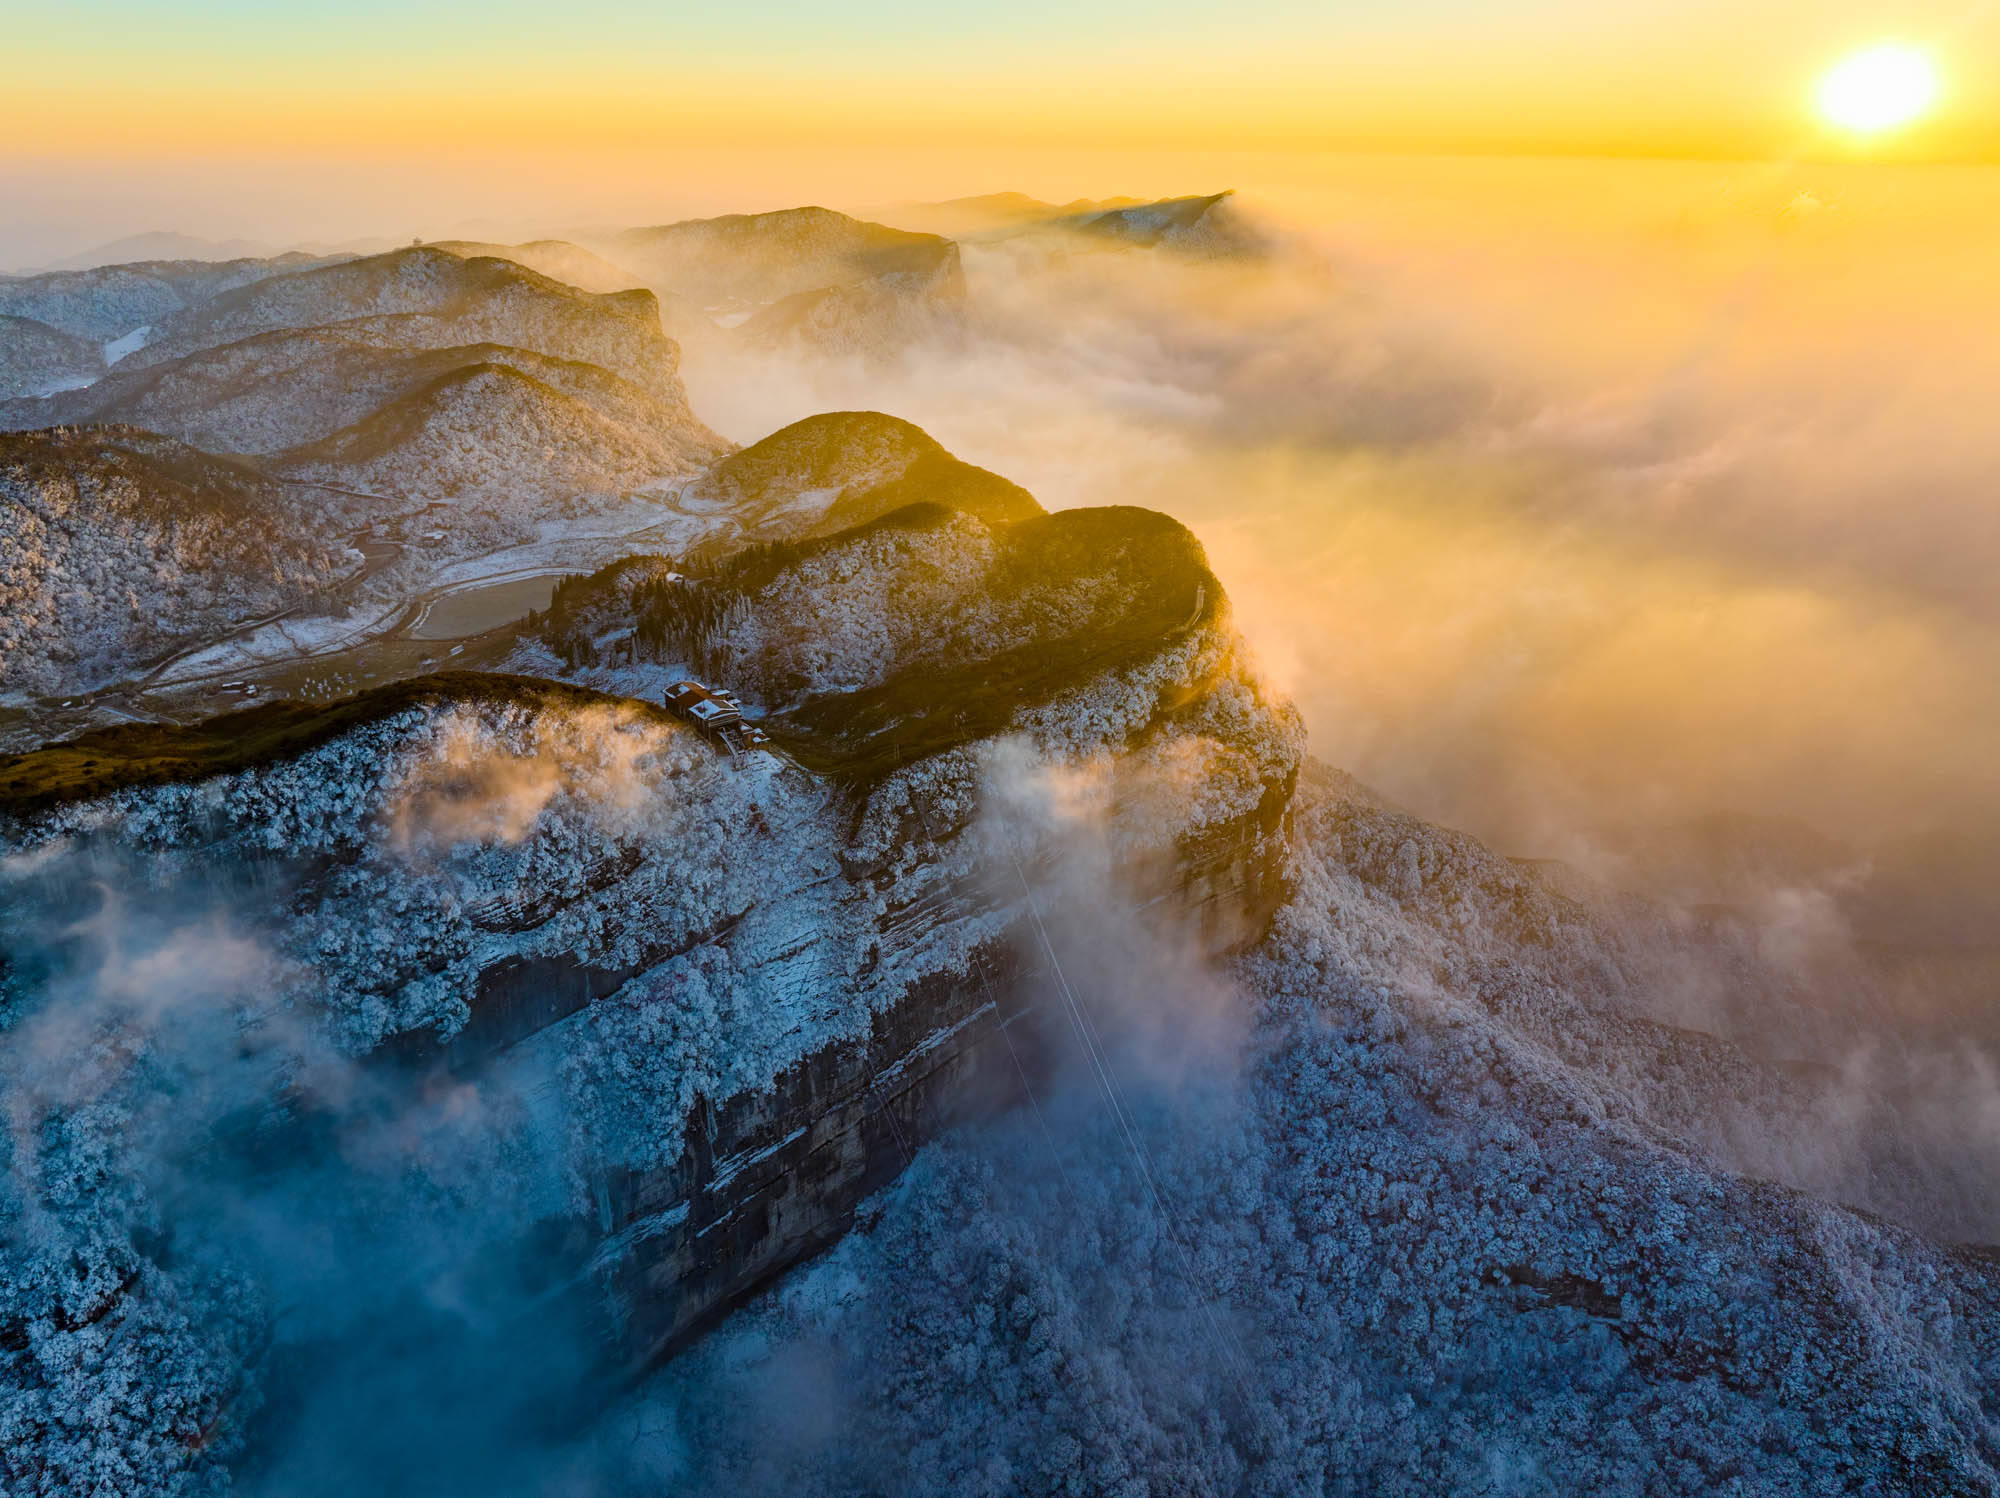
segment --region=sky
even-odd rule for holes
[[[637,190],[677,192],[689,211],[740,206],[730,197],[818,182],[863,201],[897,186],[942,184],[953,167],[962,191],[1010,187],[1045,191],[1113,158],[1183,153],[1368,152],[1554,153],[1778,159],[1852,156],[1989,161],[2000,151],[2000,20],[1987,0],[1796,0],[1587,3],[1583,0],[1406,0],[1396,5],[1259,0],[1224,7],[1190,0],[1026,0],[1000,8],[898,0],[747,0],[726,6],[583,0],[558,6],[515,0],[264,4],[241,0],[69,0],[61,5],[0,0],[0,181],[13,207],[0,264],[108,229],[129,204],[130,231],[178,225],[140,220],[154,197],[254,229],[260,212],[288,235],[311,216],[289,200],[318,193],[351,225],[360,207],[396,229],[425,203],[453,212],[510,211],[508,184],[532,186],[552,211],[620,216]],[[1840,56],[1887,38],[1930,48],[1945,77],[1943,108],[1892,139],[1857,144],[1813,117],[1813,85]]]
[[[1989,249],[2000,221],[2000,9],[1977,0],[1471,4],[1024,0],[1003,11],[876,0],[754,0],[705,10],[604,0],[258,5],[0,2],[0,267],[30,268],[148,229],[280,245],[525,238],[815,202],[891,221],[909,200],[1018,189],[1051,201],[1237,190],[1246,215],[1309,237],[1331,278],[1269,285],[1018,285],[969,256],[976,294],[1014,339],[973,358],[825,384],[788,369],[688,367],[696,413],[739,442],[812,411],[866,405],[905,416],[1054,505],[1142,501],[1189,521],[1209,547],[1264,664],[1305,709],[1318,751],[1428,814],[1520,851],[1571,853],[1570,835],[1654,799],[1661,820],[1696,807],[1769,807],[1871,842],[1956,818],[2000,828],[1989,750],[2000,727],[2000,608],[1992,602],[2000,365]],[[1941,108],[1910,129],[1860,144],[1817,118],[1814,85],[1842,57],[1894,39],[1929,49],[1943,77]]]
[[[914,128],[967,143],[1203,144],[1230,147],[1431,147],[1762,155],[1826,145],[1801,138],[1813,80],[1842,53],[1887,36],[1940,49],[1960,83],[1956,107],[1901,148],[1926,154],[1991,155],[1994,23],[1979,0],[1765,0],[1761,3],[1409,0],[1397,5],[1268,0],[1223,7],[1187,0],[1038,0],[984,9],[900,0],[751,0],[723,7],[588,0],[556,7],[519,0],[266,4],[83,0],[54,5],[0,5],[9,42],[8,138],[41,150],[171,152],[193,147],[409,145],[415,129],[455,146],[492,140],[609,144],[828,138],[894,144]]]

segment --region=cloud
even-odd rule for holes
[[[1988,582],[2000,560],[1990,491],[2000,460],[1986,415],[2000,396],[2000,358],[1971,334],[1991,296],[1978,268],[1979,214],[1923,172],[1410,162],[1401,170],[1286,198],[1301,255],[1245,264],[1157,255],[967,253],[976,335],[961,347],[914,350],[901,371],[696,351],[687,370],[695,405],[735,437],[750,438],[816,408],[873,405],[920,422],[961,455],[1020,480],[1051,506],[1129,501],[1168,510],[1201,534],[1254,642],[1304,708],[1316,750],[1416,809],[1526,853],[1586,858],[1604,843],[1720,810],[1792,814],[1864,845],[1968,818],[2000,827],[2000,792],[1982,764],[2000,733],[2000,607]]]

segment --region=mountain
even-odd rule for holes
[[[891,213],[896,222],[970,241],[996,243],[1017,239],[1069,238],[1104,247],[1162,248],[1202,258],[1256,256],[1270,252],[1269,236],[1243,218],[1230,202],[1234,193],[1226,192],[1153,201],[1126,197],[1053,205],[1015,192],[904,206]]]
[[[0,401],[22,397],[34,398],[85,385],[102,375],[106,363],[101,343],[76,336],[28,318],[0,315]]]
[[[1089,212],[1064,218],[1061,223],[1078,234],[1123,244],[1150,248],[1163,247],[1198,256],[1230,256],[1254,253],[1263,247],[1262,237],[1229,207],[1232,192],[1217,193]]]
[[[204,261],[215,262],[257,258],[270,258],[280,253],[276,248],[241,238],[218,241],[174,231],[157,230],[130,235],[67,257],[45,268],[53,270],[82,269],[144,261]]]
[[[496,258],[520,264],[556,281],[590,292],[607,293],[641,288],[645,283],[641,277],[579,246],[560,240],[542,240],[513,245],[460,240],[427,241],[427,248],[443,250],[463,258]]]
[[[679,350],[660,330],[655,299],[645,290],[604,296],[569,288],[509,261],[414,248],[247,285],[163,320],[153,340],[88,388],[42,400],[0,404],[0,424],[118,422],[154,428],[210,450],[264,456],[280,471],[384,496],[394,511],[442,499],[508,514],[503,530],[520,531],[549,505],[691,477],[727,447],[690,413],[678,372]],[[499,535],[491,526],[473,526],[455,540],[460,546]]]
[[[359,564],[354,554],[328,539],[266,477],[148,432],[114,427],[0,434],[0,694],[70,694],[130,672],[136,665],[216,632],[313,601]]]
[[[41,431],[40,482],[71,456],[81,465],[71,482],[90,503],[110,491],[85,440],[65,442],[63,427],[86,424],[153,430],[187,472],[192,517],[238,507],[242,467],[213,453],[253,457],[297,504],[272,510],[298,531],[246,528],[240,554],[189,556],[191,541],[158,526],[121,529],[117,587],[133,609],[161,587],[223,590],[229,578],[245,573],[241,609],[168,608],[162,629],[121,635],[90,624],[86,667],[63,666],[61,647],[37,634],[30,674],[41,690],[75,691],[79,683],[128,673],[172,642],[189,646],[205,628],[225,632],[278,609],[247,559],[257,545],[272,545],[268,566],[281,579],[295,574],[294,542],[349,558],[350,537],[371,526],[389,558],[367,572],[368,604],[380,630],[392,630],[401,603],[469,554],[541,539],[582,510],[615,507],[636,490],[686,483],[729,448],[688,411],[676,346],[660,330],[655,297],[643,290],[603,296],[581,291],[507,261],[416,248],[236,285],[162,317],[151,339],[82,390],[0,403],[0,426]],[[386,538],[400,519],[430,508],[422,546]],[[258,660],[296,650],[288,625],[248,652]],[[143,553],[151,544],[158,577],[147,583]],[[216,492],[194,494],[209,476],[220,476]],[[174,280],[192,299],[195,280]]]
[[[850,754],[827,780],[768,755],[740,768],[655,707],[553,682],[466,675],[419,679],[326,707],[282,703],[193,728],[123,727],[0,763],[0,843],[12,867],[42,849],[34,881],[8,887],[5,1003],[12,1035],[25,1035],[72,969],[43,941],[67,880],[100,857],[137,860],[109,877],[161,918],[220,878],[235,888],[229,938],[212,934],[201,1003],[282,1005],[304,1028],[241,1014],[216,1086],[177,1089],[193,1111],[148,1139],[192,1146],[217,1185],[257,1158],[277,1167],[251,1216],[305,1226],[326,1184],[303,1141],[320,1127],[320,1068],[345,1053],[376,1078],[360,1090],[396,1115],[468,1067],[497,1103],[532,1073],[565,1079],[564,1122],[481,1188],[517,1232],[577,1246],[630,1316],[613,1335],[634,1354],[681,1339],[785,1264],[836,1237],[856,1201],[882,1179],[888,1134],[864,1101],[899,1058],[906,1108],[999,1044],[984,983],[1005,980],[1005,935],[1028,918],[1020,895],[985,898],[967,884],[982,864],[980,730],[957,725],[936,753],[912,737],[892,759]],[[296,1245],[273,1258],[202,1205],[222,1202],[189,1177],[172,1205],[128,1190],[145,1145],[124,1133],[155,1066],[208,1065],[167,1037],[111,1090],[131,1102],[77,1113],[74,1145],[118,1160],[101,1188],[77,1182],[70,1138],[50,1145],[36,1178],[0,1176],[10,1211],[35,1210],[47,1230],[0,1242],[0,1379],[26,1422],[3,1460],[67,1481],[114,1441],[136,1490],[217,1470],[289,1374],[293,1334],[347,1336],[336,1321],[306,1333],[285,1281],[310,1261]],[[1129,863],[1154,867],[1195,906],[1267,902],[1273,821],[1296,762],[1297,718],[1248,674],[1219,598],[1154,622],[1138,552],[1116,576],[1052,578],[1031,608],[984,595],[966,607],[1025,646],[1036,628],[1127,620],[1122,650],[1078,653],[1019,700],[1019,728],[1059,755],[1120,757]],[[983,522],[908,520],[775,566],[757,616],[772,668],[804,658],[775,633],[800,608],[850,612],[829,668],[854,685],[907,691],[916,660],[942,664],[898,549],[975,559]],[[703,1279],[691,1267],[705,1249],[668,1198],[696,1190],[701,1221],[757,1181],[789,1198]],[[871,559],[895,600],[894,647],[875,671],[863,606],[825,566]],[[401,1217],[417,1198],[374,1203],[404,1262],[365,1271],[393,1295],[427,1254]],[[1136,547],[1179,547],[1201,577],[1198,549],[1164,518],[1111,515],[1105,523]],[[843,1143],[807,1187],[795,1129],[820,1116]],[[1197,757],[1219,769],[1214,793],[1192,802],[1152,785]],[[120,1329],[116,1342],[90,1341],[52,1378],[56,1343],[84,1323]],[[337,1155],[359,1162],[390,1141],[357,1116]],[[688,1173],[688,1162],[763,1150],[754,1171]],[[104,1381],[134,1340],[149,1366],[114,1393]],[[159,1209],[173,1221],[174,1255],[157,1254],[145,1223]],[[421,1178],[429,1150],[414,1133],[395,1178]],[[277,967],[237,966],[238,940],[272,947]],[[796,742],[837,746],[841,732],[817,718]],[[483,1229],[460,1234],[454,1256],[485,1254]],[[660,1274],[688,1276],[683,1295],[645,1289]],[[9,1073],[9,1104],[31,1108],[19,1073]],[[373,1251],[351,1237],[342,1255],[358,1267]],[[758,1144],[767,1117],[781,1148]],[[104,1390],[72,1408],[70,1390]]]
[[[900,204],[880,211],[880,218],[897,226],[963,240],[1006,235],[1064,219],[1072,219],[1140,205],[1144,200],[1126,197],[1098,200],[1081,199],[1059,206],[1019,192],[1000,192],[935,202]]]
[[[677,375],[678,351],[660,330],[657,300],[643,289],[601,296],[568,287],[512,262],[488,258],[463,259],[440,249],[410,248],[249,284],[163,320],[145,347],[128,357],[133,368],[149,368],[197,352],[277,330],[331,329],[356,340],[412,350],[489,342],[595,363],[677,405],[685,400]]]
[[[0,1369],[14,1431],[0,1469],[63,1492],[113,1460],[133,1492],[219,1483],[244,1446],[365,1489],[434,1459],[435,1409],[406,1392],[444,1378],[478,1392],[467,1439],[499,1445],[531,1491],[563,1463],[651,1460],[630,1421],[667,1421],[677,1477],[710,1491],[1094,1491],[1114,1450],[1121,1482],[1228,1473],[1246,1491],[1476,1492],[1502,1464],[1562,1491],[1982,1491],[1990,1485],[2000,1289],[1990,1208],[1956,1175],[1981,1146],[1871,1084],[1678,1023],[1690,984],[1781,1000],[1784,966],[1611,892],[1576,894],[1307,760],[1297,716],[1255,672],[1197,542],[1168,518],[1124,507],[991,521],[935,504],[681,569],[644,558],[568,587],[522,648],[550,669],[641,686],[694,663],[737,690],[777,751],[727,754],[651,703],[547,678],[426,676],[332,704],[279,703],[188,728],[131,725],[0,761],[8,1109],[34,1165],[0,1175],[9,1217],[36,1227],[0,1240]],[[516,1409],[592,1388],[552,1452]],[[799,1368],[830,1417],[771,1441],[771,1398],[796,1409]],[[663,1359],[628,1396],[588,1383]],[[640,1467],[613,1466],[611,1490],[643,1490]]]
[[[328,262],[293,253],[271,259],[145,261],[0,279],[0,314],[30,318],[79,337],[105,342],[120,339],[143,327],[153,327],[220,294],[272,277],[286,275]]]
[[[647,390],[596,365],[495,343],[437,347],[384,345],[380,326],[348,324],[260,334],[151,366],[118,368],[90,388],[46,402],[0,408],[0,421],[16,414],[75,421],[118,421],[165,431],[211,450],[268,455],[310,445],[392,406],[456,370],[500,363],[587,400],[603,400],[607,418],[642,428],[651,440],[678,451],[659,471],[677,472],[721,447],[681,404],[660,399],[655,390],[677,391],[678,381],[654,371]],[[592,344],[588,329],[582,338],[547,341]],[[672,361],[671,344],[659,356]]]
[[[880,356],[895,352],[911,340],[951,329],[962,314],[965,291],[957,244],[947,239],[870,224],[818,206],[751,215],[735,215],[625,231],[594,245],[605,257],[642,275],[650,286],[686,308],[674,331],[682,337],[713,336],[713,327],[741,328],[741,337],[757,346],[799,348],[822,354]]]
[[[361,490],[510,512],[518,522],[541,518],[582,495],[606,496],[694,475],[719,444],[639,389],[591,365],[552,360],[490,347],[443,351],[460,357],[452,366],[335,433],[277,455],[271,465],[279,472]]]
[[[1061,955],[1049,1027],[1077,1029],[1075,1081],[1038,1080],[1005,1122],[950,1128],[868,1206],[845,1241],[669,1365],[627,1413],[695,1432],[691,1487],[821,1494],[978,1491],[996,1476],[1012,1491],[1168,1489],[1194,1475],[1217,1488],[1294,1493],[1987,1491],[1992,1484],[1989,1346],[2000,1305],[1995,1253],[1903,1225],[1971,1198],[1936,1154],[1966,1147],[1952,1124],[1927,1135],[1882,1099],[1643,1015],[1685,980],[1674,965],[1716,954],[1654,943],[1613,908],[1579,905],[1470,839],[1384,809],[1349,779],[1308,762],[1288,811],[1284,901],[1263,937],[1223,965],[1223,997],[1160,969],[1080,877],[1047,893],[1028,951]],[[800,1366],[827,1395],[826,1432],[777,1451],[758,1441],[755,1398]],[[1894,1220],[1834,1203],[1863,1180],[1895,1193],[1899,1176],[1929,1181]],[[1248,1036],[1217,1038],[1209,1004],[1245,1017]],[[1775,970],[1749,963],[1733,981],[1768,984]]]
[[[956,246],[936,236],[891,229],[816,206],[747,215],[734,215],[624,231],[607,240],[607,255],[646,274],[652,282],[715,309],[764,304],[792,294],[869,279],[901,277],[924,283],[953,277],[956,269]]]
[[[815,539],[752,547],[682,578],[663,560],[631,560],[564,587],[538,628],[550,656],[523,660],[542,669],[599,658],[607,641],[620,642],[611,659],[633,668],[650,661],[673,671],[690,665],[733,685],[808,767],[869,782],[1059,709],[1065,695],[1169,657],[1186,668],[1185,651],[1215,651],[1218,668],[1231,669],[1233,645],[1220,645],[1227,607],[1198,545],[1182,527],[1153,512],[1114,506],[991,522],[941,503],[918,503]],[[615,670],[585,679],[638,691],[649,678]]]
[[[915,501],[939,502],[987,520],[1010,521],[1041,513],[1041,507],[1027,491],[988,471],[959,461],[915,424],[875,412],[834,412],[808,417],[720,460],[682,495],[682,507],[692,512],[727,513],[746,536],[800,537],[859,524]]]

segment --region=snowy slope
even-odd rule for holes
[[[317,442],[392,405],[451,372],[500,360],[539,381],[601,404],[608,419],[648,430],[661,444],[678,444],[702,459],[721,446],[684,408],[589,364],[499,344],[477,343],[437,348],[384,342],[378,329],[339,326],[266,333],[150,367],[118,368],[86,392],[23,410],[23,414],[52,414],[72,420],[114,421],[150,427],[211,450],[266,455]]]
[[[1247,1028],[1234,1055],[1121,1046],[1117,969],[1091,956],[1092,927],[1072,928],[1072,977],[1107,1034],[1123,1107],[1086,1081],[1045,1094],[1040,1107],[929,1147],[848,1242],[671,1367],[606,1426],[593,1460],[612,1482],[671,1455],[690,1488],[794,1494],[1214,1491],[1363,1494],[1985,1493],[1994,1490],[2000,1263],[1990,1248],[1967,1248],[1754,1175],[1715,1125],[1728,1117],[1811,1146],[1829,1117],[1789,1117],[1789,1078],[1725,1044],[1634,1019],[1632,998],[1659,979],[1637,942],[1461,837],[1380,810],[1326,774],[1307,778],[1295,807],[1293,893],[1265,941],[1228,972]],[[774,1444],[750,1412],[804,1368],[822,1397],[814,1425]],[[679,1440],[628,1456],[647,1430],[674,1430]]]
[[[0,277],[0,314],[30,318],[100,343],[120,338],[140,326],[158,323],[218,295],[269,277],[294,273],[344,257],[315,258],[297,253],[266,259],[239,259],[220,262],[189,260],[144,261],[18,277]]]
[[[102,375],[106,363],[102,344],[89,338],[73,335],[29,318],[0,315],[0,401],[24,397],[38,397],[85,385]]]
[[[329,540],[265,477],[144,431],[110,428],[0,435],[0,693],[71,693],[127,672],[139,663],[215,631],[307,602],[357,566],[355,556]]]
[[[1215,818],[1256,812],[1297,768],[1297,719],[1251,677],[1219,626],[1072,679],[1061,701],[1024,700],[1012,731],[910,763],[885,781],[844,791],[762,754],[741,771],[655,708],[519,678],[441,677],[328,711],[273,706],[183,737],[137,728],[0,766],[0,790],[15,808],[0,864],[7,939],[0,1077],[14,1112],[70,1121],[5,1174],[10,1214],[34,1216],[34,1236],[0,1243],[0,1370],[10,1478],[34,1469],[46,1492],[80,1491],[109,1462],[135,1493],[213,1481],[255,1420],[264,1373],[252,1348],[350,1332],[304,1284],[313,1258],[231,1223],[232,1209],[146,1144],[229,1132],[263,1089],[292,1078],[269,1128],[359,1104],[343,1151],[367,1179],[338,1184],[309,1162],[253,1188],[252,1215],[370,1234],[348,1211],[393,1228],[401,1284],[423,1258],[412,1210],[468,1252],[485,1228],[446,1226],[461,1167],[482,1158],[479,1220],[504,1206],[517,1236],[542,1220],[591,1224],[606,1175],[673,1162],[694,1105],[751,1093],[939,978],[949,980],[1022,918],[1019,898],[979,893],[996,846],[1032,861],[1048,825],[989,822],[1025,777],[1078,774],[1091,780],[1133,865],[1176,858],[1179,840]],[[516,1043],[478,1086],[494,1105],[423,1123],[430,1091],[401,1100],[339,1058],[457,1036]],[[115,944],[142,961],[144,991],[161,996],[190,941],[209,951],[187,1001],[138,1013],[95,939],[64,947],[59,935],[80,878],[101,878],[136,923]],[[124,1038],[49,1077],[34,1060],[74,1013]],[[34,786],[103,782],[106,773],[139,784],[37,810]],[[1211,795],[1188,801],[1155,784],[1197,762],[1218,767]],[[543,1012],[538,983],[569,995],[530,1036],[508,1014]],[[413,1149],[382,1179],[363,1162],[375,1148]],[[91,1157],[125,1161],[117,1178],[85,1179]],[[164,1096],[153,1089],[167,1075],[210,1079]],[[168,1222],[177,1247],[170,1260],[151,1248]],[[212,1051],[206,1014],[232,1038]]]
[[[394,399],[352,425],[273,457],[277,471],[365,491],[480,508],[523,523],[558,513],[571,502],[590,496],[615,496],[649,484],[689,478],[716,446],[685,441],[672,414],[648,394],[592,367],[521,357],[518,351],[487,350]]]

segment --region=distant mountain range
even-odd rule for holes
[[[335,244],[300,243],[284,245],[244,238],[216,240],[176,231],[156,230],[126,236],[17,272],[23,274],[80,269],[147,261],[219,261],[280,258],[289,254],[303,254],[311,258],[378,253],[392,247],[397,241],[379,236],[358,238]]]
[[[900,204],[877,211],[887,221],[972,242],[996,242],[1028,236],[1071,237],[1135,247],[1164,247],[1189,254],[1242,256],[1262,253],[1269,247],[1266,234],[1248,222],[1232,205],[1232,191],[1154,201],[1129,198],[1077,201],[1057,206],[1019,193],[1007,192],[928,203]]]
[[[0,430],[45,434],[13,441],[8,496],[45,572],[21,584],[19,637],[0,661],[0,692],[72,693],[139,665],[170,643],[229,629],[326,591],[356,566],[350,545],[363,531],[424,513],[425,548],[407,548],[370,586],[409,589],[452,559],[525,540],[542,526],[644,493],[677,495],[682,514],[740,537],[798,537],[844,529],[913,503],[942,501],[994,523],[1038,514],[1034,500],[1005,479],[959,462],[913,425],[872,413],[833,413],[796,424],[735,455],[689,408],[676,337],[704,349],[879,360],[961,330],[970,304],[956,240],[808,207],[510,245],[460,239],[360,255],[210,258],[245,247],[148,234],[118,247],[177,256],[0,278]],[[1052,205],[1014,194],[930,206],[933,219],[1121,249],[1184,248],[1215,237],[1227,195],[1149,203],[1121,199]],[[137,624],[116,629],[83,609],[32,603],[37,587],[87,575],[113,576]],[[213,488],[219,512],[258,517],[230,546],[173,527],[202,483]],[[116,504],[104,557],[80,515]],[[146,584],[148,554],[178,580],[163,590]],[[52,430],[115,430],[101,444]],[[67,617],[80,632],[75,651],[57,639]],[[258,583],[257,548],[269,550],[269,578]]]

